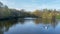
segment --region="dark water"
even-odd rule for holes
[[[0,34],[60,34],[60,20],[56,19],[57,20],[47,19],[29,19],[17,18],[19,19],[14,19],[10,20],[0,21]]]

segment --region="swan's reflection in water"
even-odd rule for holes
[[[51,25],[54,29],[57,24],[58,24],[56,20],[55,18],[55,20],[49,19],[44,19],[38,18],[35,20],[35,24],[43,24],[43,28],[48,29],[50,26]]]

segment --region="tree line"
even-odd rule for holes
[[[46,9],[38,10],[38,9],[34,11],[30,12],[29,11],[25,11],[24,9],[19,10],[15,9],[11,9],[6,5],[4,5],[1,1],[0,4],[0,18],[11,17],[36,17],[47,18],[51,18],[53,16],[57,16],[58,19],[60,16],[60,11],[59,11],[55,9],[54,10],[52,9]]]
[[[6,5],[4,5],[4,4],[0,2],[0,18],[11,17],[34,17],[34,15],[33,15],[29,12],[28,12],[23,9],[19,10],[15,9],[11,9]]]

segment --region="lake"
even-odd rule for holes
[[[60,34],[60,20],[56,19],[57,20],[48,19],[44,19],[38,18],[34,19],[36,18],[19,18],[17,19],[13,19],[0,21],[0,34]]]

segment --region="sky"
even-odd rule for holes
[[[0,0],[0,2],[1,2],[5,5],[6,5],[10,8],[14,8],[20,10],[20,9],[24,9],[30,11],[38,9],[46,9],[44,8],[51,9],[60,9],[60,0]]]

